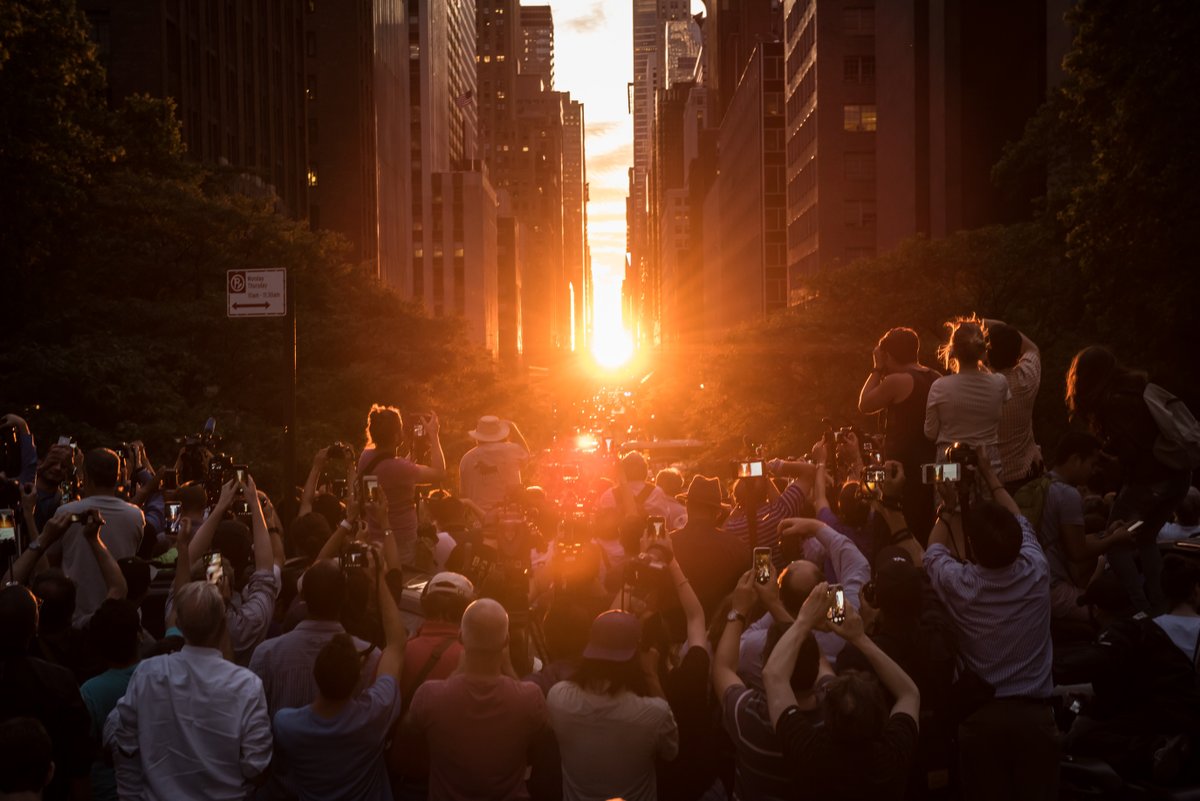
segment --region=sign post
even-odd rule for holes
[[[227,317],[232,318],[290,318],[285,330],[286,374],[286,389],[284,405],[283,488],[282,498],[288,497],[295,484],[295,442],[297,346],[295,305],[292,278],[284,267],[253,270],[227,270]]]

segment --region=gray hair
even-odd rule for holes
[[[201,646],[210,644],[219,637],[225,622],[225,604],[218,587],[205,581],[193,581],[181,588],[176,595],[175,600],[179,627],[183,632],[188,644]]]

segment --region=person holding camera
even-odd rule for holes
[[[795,620],[781,636],[765,666],[763,676],[769,716],[782,746],[784,761],[791,769],[794,788],[813,798],[866,799],[902,799],[917,749],[921,699],[917,686],[898,664],[866,636],[862,619],[851,604],[843,604],[844,618],[833,614],[831,586],[823,582],[815,586],[799,610]],[[826,629],[854,646],[869,660],[875,675],[851,670],[831,679],[824,687],[818,703],[812,696],[798,696],[795,689],[796,666],[816,628]],[[894,699],[889,710],[884,692],[885,687]],[[814,706],[819,708],[819,719],[813,715]]]
[[[416,507],[416,485],[441,482],[446,476],[445,458],[439,437],[439,423],[436,413],[422,419],[422,433],[430,447],[430,466],[418,464],[397,453],[405,437],[405,424],[396,408],[374,405],[369,414],[367,432],[367,445],[360,455],[357,467],[358,497],[360,502],[373,502],[373,486],[377,486],[386,497],[391,536],[400,550],[402,564],[411,565],[415,561],[418,530]],[[383,530],[373,518],[367,521],[367,538],[376,541],[382,540]]]
[[[911,328],[892,328],[881,338],[873,353],[873,367],[860,392],[858,407],[863,414],[882,414],[884,427],[884,459],[901,462],[908,476],[919,476],[920,465],[933,461],[934,449],[925,436],[925,424],[927,401],[930,389],[941,373],[919,364],[919,337]],[[904,513],[909,528],[923,545],[934,520],[934,500],[932,491],[918,481],[905,484],[902,500]]]
[[[950,334],[949,341],[939,348],[939,353],[949,373],[937,379],[930,388],[927,402],[924,429],[925,436],[936,443],[934,461],[940,463],[947,461],[946,450],[954,443],[963,443],[972,447],[981,446],[994,474],[1000,475],[1002,468],[999,447],[999,426],[1004,405],[1011,397],[1007,379],[987,368],[988,338],[986,326],[977,318],[959,318],[946,324]]]
[[[755,570],[742,575],[730,598],[731,606],[717,644],[712,673],[713,688],[721,707],[722,724],[736,751],[734,797],[747,800],[791,797],[791,769],[769,712],[767,694],[760,689],[747,687],[737,672],[740,637],[756,610],[764,609],[773,621],[768,630],[764,655],[768,660],[790,624],[786,613],[769,611],[780,607],[773,568],[766,583],[758,583]],[[832,668],[822,656],[814,638],[805,637],[786,679],[793,692],[793,703],[811,715],[817,712],[823,687],[834,676]]]
[[[964,516],[961,508],[944,507],[924,556],[924,566],[935,593],[942,602],[956,636],[963,665],[957,686],[961,775],[965,799],[1054,799],[1057,795],[1059,759],[1058,734],[1050,701],[1053,687],[1052,668],[1050,575],[1047,560],[1036,534],[994,472],[983,446],[979,446],[977,472],[993,498],[972,503]],[[947,546],[955,534],[963,537],[972,561],[959,561]]]
[[[1042,375],[1041,355],[1038,346],[1018,329],[998,320],[984,320],[988,333],[988,363],[991,369],[1006,379],[1012,396],[1003,406],[998,432],[998,449],[1002,467],[998,475],[1012,494],[1023,484],[1035,478],[1042,473],[1042,452],[1034,437],[1032,417]]]
[[[462,498],[472,503],[486,514],[511,500],[514,492],[523,486],[521,472],[531,456],[528,445],[515,422],[488,415],[479,418],[475,429],[467,433],[477,445],[462,456],[459,466],[460,493]]]
[[[177,542],[176,584],[191,576],[191,567],[202,559],[210,559],[210,549],[216,544],[215,558],[220,570],[207,571],[215,565],[206,565],[207,577],[219,585],[227,603],[227,631],[234,661],[242,665],[248,664],[255,647],[264,640],[273,616],[281,581],[281,562],[277,562],[260,498],[253,477],[247,473],[245,485],[235,479],[226,483],[214,508],[192,538],[186,536],[182,527]],[[250,531],[244,522],[226,517],[236,501],[246,504],[249,510]],[[171,616],[173,596],[168,595],[166,616]]]
[[[1121,365],[1110,350],[1095,345],[1076,353],[1068,372],[1066,383],[1066,403],[1071,419],[1084,423],[1103,443],[1103,451],[1116,457],[1122,474],[1122,484],[1110,511],[1109,521],[1140,522],[1133,545],[1108,550],[1108,561],[1136,609],[1144,614],[1160,614],[1166,607],[1160,581],[1162,558],[1156,543],[1157,534],[1187,493],[1195,463],[1191,458],[1200,444],[1176,439],[1196,423],[1184,403],[1149,381],[1145,374]]]
[[[84,535],[87,512],[98,511],[105,522],[99,536],[115,561],[137,554],[144,533],[145,517],[141,509],[116,496],[120,460],[115,452],[103,447],[86,452],[83,463],[83,499],[60,506],[59,513],[67,516],[71,523],[62,538],[62,571],[75,582],[77,589],[73,625],[80,628],[105,599],[109,588]]]

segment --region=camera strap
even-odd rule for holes
[[[365,503],[365,487],[364,480],[365,476],[373,474],[373,470],[383,461],[390,458],[394,458],[393,454],[380,450],[375,453],[371,459],[356,476],[357,490],[357,494],[360,504]]]
[[[443,656],[452,644],[458,641],[458,636],[454,635],[446,637],[434,648],[416,676],[412,686],[413,691],[406,700],[410,700],[418,687],[424,682],[440,662]],[[406,709],[409,703],[404,703]]]

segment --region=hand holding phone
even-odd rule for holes
[[[771,570],[772,566],[771,557],[771,549],[768,547],[755,547],[753,553],[753,561],[752,568],[754,572],[755,582],[760,585],[764,585],[768,584],[771,578]]]

